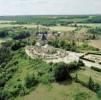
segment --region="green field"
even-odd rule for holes
[[[98,100],[98,97],[97,99],[96,94],[89,90],[85,88],[81,85],[73,82],[72,84],[69,84],[65,82],[60,84],[54,83],[49,86],[46,86],[41,84],[33,91],[35,92],[32,92],[26,96],[24,97],[19,97],[14,100],[34,100],[32,99],[37,100]]]
[[[75,78],[76,73],[77,75],[78,73],[78,78],[83,81],[87,83],[89,79],[89,77],[93,77],[91,78],[96,82],[100,84],[101,82],[101,73],[90,69],[91,68],[85,68],[84,70],[80,70],[72,74]]]

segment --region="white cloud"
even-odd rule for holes
[[[101,14],[101,10],[100,12],[101,6],[101,0],[0,0],[0,15],[28,15],[28,14],[33,15],[40,14],[38,15],[43,14]]]

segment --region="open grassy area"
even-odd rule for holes
[[[89,44],[97,48],[101,49],[101,40],[93,40],[89,41]]]
[[[71,84],[69,84],[65,82],[66,83],[57,84],[59,83],[54,83],[49,86],[45,85],[47,86],[41,84],[32,92],[29,94],[23,97],[19,97],[15,99],[17,100],[98,100],[98,98],[97,98],[95,93],[94,93],[88,89],[84,87],[77,83],[74,83],[74,82]]]
[[[101,73],[93,70],[87,67],[84,68],[86,69],[79,70],[76,72],[71,74],[75,77],[76,74],[78,74],[78,78],[82,81],[86,83],[88,82],[90,77],[92,77],[92,79],[96,82],[100,84],[101,82]]]
[[[52,26],[54,27],[49,27],[51,30],[56,31],[65,32],[72,31],[76,29],[75,27],[70,27],[66,26],[68,27],[64,26]]]
[[[76,25],[80,26],[84,26],[97,27],[101,27],[101,23],[79,23]]]
[[[38,26],[34,24],[13,24],[7,23],[9,24],[4,24],[0,23],[0,28],[4,28],[7,27],[5,28],[12,27],[21,27],[34,28]]]

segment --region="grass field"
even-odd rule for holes
[[[49,86],[40,84],[35,90],[35,91],[32,92],[24,97],[19,97],[15,99],[18,100],[98,100],[95,93],[94,93],[88,89],[84,87],[77,83],[72,82],[74,83],[70,84],[65,84],[67,83],[62,84],[54,83]]]
[[[4,23],[0,23],[0,28],[14,27],[21,27],[32,28],[36,28],[38,26],[35,24],[16,24]],[[76,29],[76,27],[70,26],[49,26],[48,28],[55,31],[65,32],[72,31]],[[76,25],[80,26],[84,26],[97,27],[101,27],[101,26],[100,22],[99,24],[92,24],[88,23],[90,24],[86,23],[80,24],[79,23]]]
[[[17,22],[15,21],[10,21],[0,20],[0,24],[4,24],[4,23],[8,24],[13,22]]]
[[[89,41],[89,44],[97,48],[101,49],[101,40],[93,40]]]
[[[82,23],[84,24],[81,23],[76,24],[79,26],[84,26],[97,27],[101,27],[101,23],[96,23],[98,24],[94,23]]]
[[[55,31],[59,31],[62,32],[60,31],[65,32],[72,31],[76,29],[75,27],[71,27],[61,26],[52,26],[54,27],[49,27],[50,29]]]
[[[38,26],[34,24],[33,24],[0,24],[0,28],[4,28],[13,27],[21,27],[34,28]]]
[[[77,75],[78,73],[78,78],[84,82],[88,83],[86,82],[88,82],[90,77],[92,77],[92,79],[96,82],[100,84],[101,82],[101,73],[90,69],[91,68],[85,67],[85,70],[80,70],[72,74],[75,78],[76,73]]]
[[[36,28],[38,26],[34,24],[20,24],[22,25],[18,24],[0,24],[0,28],[3,28],[7,27],[5,28],[10,27],[21,27],[32,28]],[[75,27],[71,27],[61,26],[54,26],[50,27],[46,27],[54,31],[61,31],[59,32],[63,31],[61,32],[66,32],[70,31],[75,30]]]

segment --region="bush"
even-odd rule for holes
[[[78,65],[79,66],[85,66],[85,65],[82,60],[79,60]]]
[[[5,47],[1,47],[0,50],[0,64],[5,63],[7,63],[12,57],[12,55],[10,49]]]
[[[18,40],[24,39],[29,37],[30,35],[30,33],[26,31],[22,31],[17,34],[16,32],[17,35],[13,37],[13,39]]]
[[[100,100],[101,98],[101,87],[98,92],[97,90],[97,95],[99,99]]]
[[[48,41],[48,44],[53,46],[57,48],[60,48],[71,51],[76,51],[76,47],[77,47],[75,42],[74,41],[70,42],[67,42],[63,40],[59,40],[57,39],[53,41]]]
[[[1,91],[0,89],[0,100],[9,100],[12,96],[12,94],[8,91],[2,91],[4,90]]]
[[[8,36],[8,32],[5,30],[0,30],[0,37],[3,38]]]
[[[11,49],[13,50],[17,50],[21,48],[26,46],[27,42],[25,41],[21,41],[17,40],[19,41],[15,41],[12,46]]]
[[[90,76],[88,83],[88,85],[89,89],[93,90],[94,88],[94,82],[92,78]]]
[[[4,87],[4,86],[6,82],[6,80],[4,79],[0,79],[0,87]]]
[[[37,81],[35,77],[33,74],[30,74],[26,76],[25,81],[25,86],[28,88],[30,88],[34,86],[38,83],[38,79]]]
[[[26,94],[27,91],[26,90],[24,86],[19,82],[18,84],[17,82],[17,84],[13,86],[12,90],[9,92],[11,93],[13,97],[15,97],[19,95],[21,96]]]
[[[99,91],[100,87],[101,86],[97,83],[94,83],[93,79],[90,77],[88,83],[88,88],[95,92]]]
[[[73,100],[87,100],[89,98],[89,94],[85,93],[86,92],[83,92],[79,93],[75,95],[75,99]]]
[[[83,63],[74,61],[75,62],[71,62],[71,63],[67,65],[68,69],[70,72],[73,71],[80,69],[81,65],[83,65]]]
[[[66,79],[71,80],[72,79],[67,68],[66,69],[66,65],[63,63],[59,63],[58,65],[57,63],[57,67],[56,65],[54,71],[54,76],[56,81],[65,81]]]
[[[44,84],[48,84],[53,80],[51,75],[48,73],[49,74],[45,74],[40,77],[39,76],[39,81]]]

